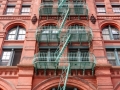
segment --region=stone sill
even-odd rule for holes
[[[116,17],[120,16],[120,12],[119,14],[113,13],[109,14],[105,13],[107,14],[97,14],[98,17],[101,16],[99,17],[104,16],[102,17],[106,16],[104,17],[109,16],[115,16],[113,17],[117,16]]]
[[[4,40],[4,42],[9,42],[11,43],[14,42],[12,43],[16,42],[20,42],[24,43],[24,40]]]
[[[0,69],[18,69],[18,67],[16,66],[0,66]]]
[[[120,66],[112,66],[112,69],[120,69]]]
[[[120,43],[120,40],[103,40],[105,44],[106,43]]]

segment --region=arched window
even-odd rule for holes
[[[24,28],[19,26],[17,26],[13,28],[8,32],[7,39],[8,40],[24,40],[25,38],[25,36],[26,32]]]
[[[74,24],[68,27],[68,32],[71,33],[72,37],[71,35],[71,40],[72,42],[81,41],[85,41],[89,38],[85,35],[87,34],[86,29],[86,27],[82,25],[76,24]]]
[[[106,40],[119,40],[120,38],[120,33],[118,29],[110,25],[106,26],[105,29],[104,27],[102,31],[103,39]]]
[[[49,24],[50,25],[46,25],[42,27],[41,26],[42,34],[41,38],[44,42],[44,40],[47,41],[45,40],[50,41],[56,41],[58,37],[58,29],[55,25]]]

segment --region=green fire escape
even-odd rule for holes
[[[95,62],[95,58],[93,54],[91,53],[86,52],[82,53],[80,51],[73,53],[71,52],[66,55],[68,56],[63,56],[64,52],[64,51],[66,47],[69,43],[78,42],[81,44],[81,43],[85,42],[90,43],[92,39],[93,35],[92,36],[92,31],[89,27],[77,26],[71,26],[69,27],[67,32],[63,32],[64,25],[67,19],[70,14],[71,13],[69,8],[64,6],[67,4],[66,1],[67,0],[59,0],[58,5],[58,7],[57,12],[58,12],[60,16],[59,21],[61,21],[60,26],[59,28],[58,28],[54,26],[49,26],[39,27],[36,32],[36,40],[39,42],[48,42],[46,43],[53,42],[58,42],[59,44],[58,49],[54,52],[49,52],[51,51],[45,52],[40,52],[36,54],[35,54],[33,62],[34,63],[35,71],[37,74],[37,70],[40,69],[44,69],[44,74],[46,74],[46,70],[49,69],[55,69],[55,73],[57,69],[62,69],[62,71],[59,84],[57,90],[65,90],[68,77],[71,69],[81,69],[83,70],[83,74],[84,76],[85,69],[92,69],[92,75],[94,72]],[[79,14],[83,13],[84,10],[82,9],[78,9],[78,8],[76,9]],[[50,11],[51,10],[45,9],[44,10],[45,14],[51,14]],[[43,14],[43,11],[42,13],[40,8],[40,14]],[[85,14],[86,16],[86,13]]]

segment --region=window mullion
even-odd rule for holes
[[[7,66],[11,66],[13,62],[14,54],[15,53],[13,48],[10,55],[10,59],[7,65]]]
[[[49,62],[51,60],[50,55],[50,48],[47,53],[47,61]]]
[[[19,31],[19,27],[18,25],[16,31],[15,36],[15,40],[19,39],[18,38]]]
[[[113,40],[114,40],[111,27],[109,24],[108,28],[110,36],[110,39]]]
[[[116,47],[114,50],[115,57],[116,61],[115,59],[116,63],[117,67],[119,64],[119,59]]]

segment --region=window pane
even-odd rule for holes
[[[13,6],[11,7],[7,7],[6,12],[7,15],[12,15],[14,13],[15,7]]]
[[[21,14],[26,15],[24,14],[29,14],[30,10],[30,6],[23,6],[21,12]]]
[[[119,35],[119,31],[115,28],[112,27],[111,30],[112,28],[112,32],[114,40],[118,40],[120,38]]]
[[[25,39],[25,35],[18,35],[18,40],[24,40]]]
[[[8,33],[11,34],[15,34],[16,33],[16,29],[17,28],[13,29]]]
[[[15,40],[15,35],[8,35],[8,40]]]
[[[112,6],[114,14],[115,13],[120,13],[120,6],[116,5],[114,5],[115,6]]]
[[[110,40],[110,36],[108,35],[103,35],[103,39],[106,40]]]
[[[105,6],[99,5],[101,6],[97,6],[97,12],[100,13],[106,13],[105,8]]]
[[[17,66],[15,65],[19,64],[21,57],[22,50],[15,50],[14,58],[13,61],[12,66]]]
[[[3,51],[2,59],[0,65],[5,66],[7,65],[10,59],[11,55],[11,51]]]
[[[109,34],[108,28],[104,28],[106,29],[103,29],[102,34]]]
[[[116,64],[115,57],[114,52],[115,51],[107,51],[107,56],[109,63],[113,65],[114,67]]]
[[[25,30],[21,28],[19,30],[19,34],[26,34]]]
[[[8,32],[8,36],[7,39],[10,40],[17,40],[15,39],[20,40],[24,40],[26,32],[24,28],[18,27],[18,31],[20,32],[15,32],[17,31],[17,27],[12,29],[11,29],[9,33]]]

